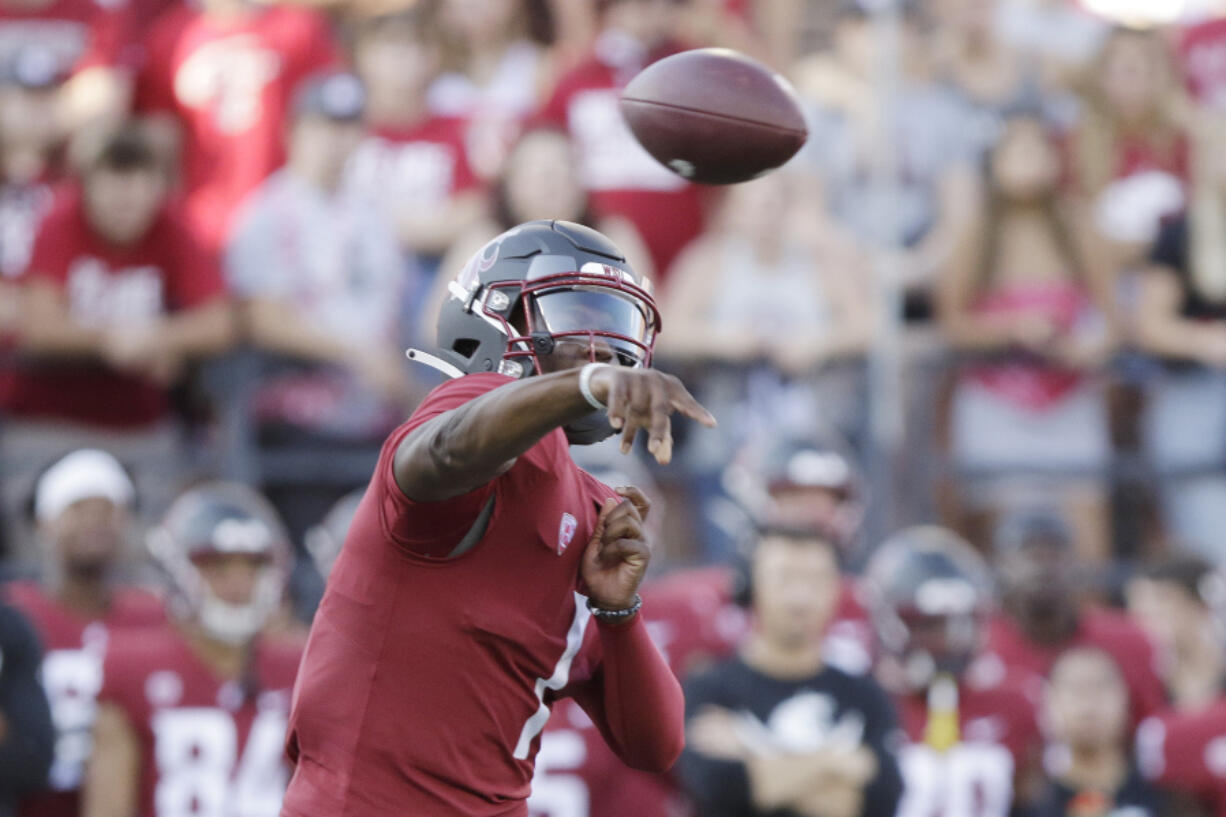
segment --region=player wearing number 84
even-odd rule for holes
[[[574,223],[541,221],[520,225],[488,243],[453,281],[439,320],[439,358],[428,358],[456,378],[436,389],[387,442],[333,570],[304,655],[291,715],[287,752],[297,762],[282,812],[283,817],[520,817],[525,815],[535,753],[553,701],[570,696],[584,709],[622,760],[635,768],[662,771],[674,762],[683,744],[683,698],[638,615],[637,589],[651,555],[642,527],[649,501],[634,487],[608,488],[577,467],[567,449],[621,433],[627,451],[639,430],[647,433],[649,450],[663,465],[672,457],[671,415],[678,412],[711,426],[715,422],[675,378],[648,368],[660,319],[648,286],[603,235]]]

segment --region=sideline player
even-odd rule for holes
[[[91,748],[91,732],[101,680],[103,655],[109,634],[128,628],[154,625],[164,621],[163,602],[145,590],[117,583],[115,573],[133,526],[131,509],[136,492],[126,472],[111,454],[95,449],[81,449],[68,454],[47,469],[36,484],[34,511],[44,550],[44,573],[40,581],[16,581],[7,588],[8,599],[29,617],[45,647],[40,673],[56,729],[55,756],[48,780],[49,788],[28,794],[20,803],[19,812],[24,817],[76,817],[80,812],[80,787]]]
[[[160,627],[114,634],[107,649],[94,736],[94,750],[82,797],[82,817],[177,817],[181,815],[242,815],[246,817],[276,817],[289,775],[282,751],[292,686],[301,646],[258,636],[279,603],[287,576],[289,546],[286,534],[267,501],[243,485],[207,482],[179,496],[150,538],[150,550],[171,579],[173,623]]]
[[[1037,704],[1042,682],[1038,676],[1009,676],[998,661],[979,660],[992,594],[991,571],[971,546],[951,532],[933,525],[902,529],[881,544],[865,569],[865,586],[883,649],[877,668],[877,678],[894,696],[908,741],[899,753],[905,786],[897,817],[951,817],[974,813],[989,817],[1007,817],[1033,805],[1042,781],[1041,745]]]
[[[538,220],[515,227],[484,246],[453,282],[439,318],[440,365],[459,377],[435,390],[409,420],[389,438],[332,573],[304,655],[286,747],[296,766],[282,814],[291,817],[482,815],[524,816],[539,738],[555,699],[572,696],[599,727],[610,747],[630,766],[660,772],[673,764],[683,743],[683,700],[679,686],[646,633],[637,592],[651,554],[642,529],[648,501],[636,488],[608,489],[574,465],[566,444],[590,444],[619,432],[627,452],[639,431],[648,433],[648,449],[662,465],[672,458],[670,415],[677,411],[710,426],[715,422],[675,378],[648,368],[660,319],[648,287],[609,240],[591,229],[567,222]]]

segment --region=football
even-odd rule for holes
[[[637,140],[654,158],[687,180],[707,184],[730,184],[750,180],[782,165],[796,154],[807,138],[807,130],[796,93],[783,77],[759,62],[731,49],[705,48],[682,52],[655,62],[639,73],[625,88],[619,101],[622,115]]]

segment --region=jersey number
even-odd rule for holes
[[[227,712],[213,708],[162,709],[154,715],[153,724],[158,780],[155,791],[155,809],[158,817],[277,817],[287,781],[286,770],[282,760],[282,743],[286,728],[285,715],[278,711],[263,711],[254,719],[242,757],[238,758],[238,735],[233,717]]]
[[[58,790],[71,790],[80,787],[85,762],[88,758],[92,747],[91,731],[96,711],[96,698],[102,684],[102,666],[98,653],[85,649],[73,650],[54,650],[47,653],[42,665],[43,683],[51,708],[56,734],[54,759],[49,778],[52,787]]]
[[[589,817],[590,796],[586,782],[578,774],[568,773],[580,768],[586,759],[587,749],[582,735],[575,730],[564,729],[545,732],[542,737],[532,784],[532,790],[527,802],[530,817]]]
[[[915,744],[904,747],[900,758],[905,786],[903,797],[897,813],[898,817],[1008,817],[1012,803],[1013,758],[1008,750],[1001,745],[982,743],[965,743],[939,753],[924,745]]]

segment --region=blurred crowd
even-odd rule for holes
[[[678,455],[668,469],[600,445],[574,454],[610,484],[638,484],[657,500],[655,568],[645,614],[676,672],[690,685],[690,749],[671,779],[617,771],[578,707],[562,702],[542,740],[533,815],[781,815],[1226,814],[1226,377],[1226,4],[1201,0],[320,0],[279,5],[237,0],[0,0],[0,578],[33,629],[0,604],[0,816],[18,788],[51,788],[22,801],[24,817],[276,814],[276,792],[227,788],[232,773],[153,791],[155,735],[139,723],[184,698],[224,699],[231,648],[266,632],[291,645],[301,638],[384,438],[440,379],[403,353],[432,347],[436,309],[465,261],[498,232],[532,218],[572,219],[604,231],[652,281],[664,319],[655,365],[677,373],[721,422],[716,432],[678,431]],[[728,189],[692,186],[657,163],[635,141],[618,112],[618,90],[653,59],[698,46],[729,46],[761,59],[793,82],[810,127],[808,145],[781,171]],[[109,631],[164,621],[163,602],[133,587],[158,588],[189,646],[209,654],[188,679],[130,647],[117,687],[103,670]],[[241,565],[194,553],[189,529],[212,530],[229,518],[255,533]],[[92,772],[99,781],[146,775],[131,793],[96,783],[79,803],[92,732],[130,766]],[[272,697],[241,694],[231,703],[242,746],[253,746]],[[30,679],[39,668],[57,738],[48,784],[36,764],[51,753]],[[252,748],[238,776],[276,789]],[[186,737],[178,746],[190,767],[216,773]],[[275,654],[266,687],[288,694],[288,681]],[[882,400],[901,427],[882,436]]]

